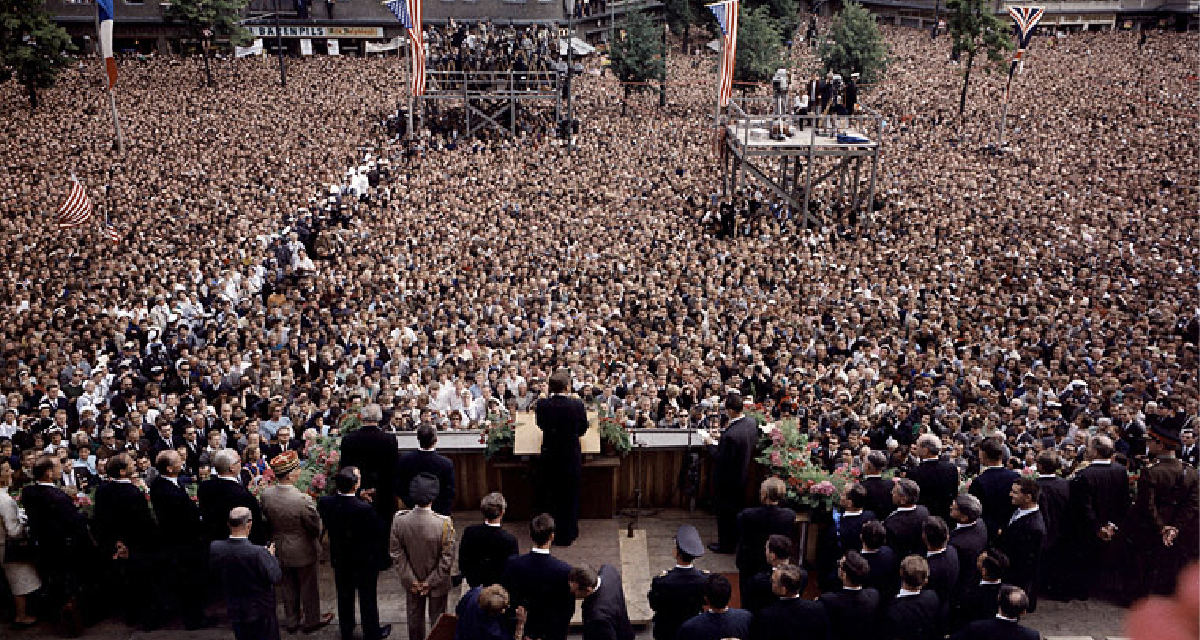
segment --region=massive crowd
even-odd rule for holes
[[[828,464],[870,466],[867,445],[893,467],[919,467],[918,457],[943,455],[967,475],[995,463],[1011,466],[1070,476],[1106,457],[1143,479],[1155,466],[1156,434],[1172,434],[1194,466],[1198,358],[1196,192],[1194,113],[1197,55],[1189,35],[1155,33],[1143,47],[1128,33],[1088,33],[1036,40],[1009,108],[1011,152],[1000,156],[982,151],[994,139],[1002,77],[975,72],[964,119],[956,118],[960,66],[948,61],[948,40],[889,27],[892,62],[884,81],[859,93],[859,102],[887,119],[880,193],[884,206],[858,226],[830,218],[809,229],[780,208],[735,238],[716,237],[702,223],[721,181],[711,144],[712,84],[708,65],[672,58],[667,109],[635,95],[624,116],[621,87],[607,77],[579,82],[582,129],[574,154],[545,131],[485,142],[460,141],[443,128],[403,142],[377,126],[404,95],[391,60],[319,58],[291,62],[289,91],[278,90],[269,67],[250,60],[214,62],[217,87],[200,87],[201,65],[194,59],[158,58],[123,62],[118,97],[127,148],[117,156],[93,60],[66,71],[33,114],[6,87],[0,203],[4,263],[0,443],[14,489],[43,481],[75,487],[106,481],[116,453],[131,457],[129,475],[151,481],[159,452],[176,450],[185,480],[200,481],[215,471],[217,452],[230,446],[243,456],[235,471],[253,476],[310,430],[327,434],[352,403],[379,403],[385,429],[476,428],[493,413],[526,409],[556,368],[570,368],[577,393],[640,426],[699,426],[715,419],[731,387],[775,417],[795,416],[820,439]],[[60,231],[51,222],[74,173],[121,237],[114,245],[94,226]],[[1147,496],[1084,536],[1093,554],[1096,541],[1143,545]],[[58,566],[41,580],[66,593],[78,568]],[[12,593],[36,591],[38,574],[9,572]],[[981,443],[999,433],[1002,459],[981,457]],[[1179,549],[1195,553],[1195,531],[1185,529]]]

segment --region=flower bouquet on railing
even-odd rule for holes
[[[598,418],[598,431],[602,445],[613,454],[620,456],[626,456],[632,449],[632,441],[630,433],[623,423],[613,416],[603,416]]]
[[[301,467],[300,476],[296,485],[300,490],[315,498],[325,494],[328,484],[328,479],[337,473],[340,461],[340,437],[325,436],[317,438],[306,446],[306,457]]]
[[[498,455],[511,455],[515,445],[515,417],[495,413],[489,413],[482,426],[482,432],[480,436],[480,443],[486,445],[485,452],[485,457],[490,460]]]
[[[856,480],[859,474],[858,470],[829,472],[812,461],[812,454],[818,443],[810,442],[806,433],[801,432],[796,421],[792,419],[785,419],[774,425],[767,436],[762,453],[756,460],[767,467],[772,474],[784,480],[787,486],[787,502],[791,506],[831,512],[837,505],[846,486]]]

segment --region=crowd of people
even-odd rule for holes
[[[146,512],[104,516],[99,492],[115,485],[149,491],[165,555],[193,576],[201,538],[178,491],[223,477],[244,488],[278,456],[303,452],[304,433],[334,433],[346,409],[377,403],[384,430],[475,429],[493,417],[529,408],[556,368],[571,370],[574,392],[633,426],[723,426],[726,392],[736,389],[773,420],[793,416],[812,434],[828,466],[914,474],[918,490],[899,482],[910,528],[895,552],[909,592],[922,572],[907,552],[924,553],[947,526],[987,522],[991,581],[1008,565],[1031,604],[1042,589],[1071,597],[1086,583],[1118,596],[1119,556],[1151,546],[1171,568],[1196,551],[1195,531],[1178,526],[1194,505],[1194,472],[1179,468],[1181,495],[1156,491],[1172,449],[1194,467],[1197,413],[1196,167],[1179,159],[1195,156],[1195,49],[1183,34],[1086,33],[1035,40],[1009,106],[1009,153],[984,153],[994,138],[1003,78],[975,73],[963,118],[956,116],[961,66],[949,60],[949,40],[889,26],[885,31],[893,56],[885,79],[856,98],[886,119],[880,209],[854,224],[828,218],[809,228],[783,206],[729,238],[700,224],[720,199],[710,129],[714,82],[708,65],[672,57],[667,107],[624,93],[612,78],[586,77],[577,84],[582,127],[573,152],[546,131],[480,142],[458,140],[446,128],[399,141],[378,126],[404,97],[393,60],[332,58],[294,60],[287,92],[276,87],[268,67],[249,60],[214,61],[215,88],[201,87],[202,65],[195,59],[124,60],[117,99],[126,140],[117,156],[94,61],[82,60],[43,93],[40,111],[25,110],[20,91],[6,90],[0,204],[3,245],[0,479],[22,496],[30,532],[0,494],[10,550],[26,537],[46,548],[89,551],[36,554],[39,562],[4,562],[20,625],[34,623],[22,597],[37,592],[68,618],[67,595],[148,569],[129,520]],[[981,489],[988,474],[1011,471],[1070,477],[1071,503],[1104,467],[1117,470],[1103,484],[1125,504],[1061,527],[1058,545],[1077,543],[1090,561],[1034,570],[1064,555],[1047,550],[1031,565],[1032,543],[1003,542],[1008,517],[1051,494],[1025,482]],[[74,174],[120,236],[113,244],[97,225],[61,230],[51,222]],[[544,47],[540,34],[465,33],[458,56]],[[215,505],[202,519],[207,540],[223,539],[235,525],[263,543],[269,527]],[[980,492],[981,509],[952,493],[946,464]],[[91,526],[68,497],[97,486]],[[1168,584],[1174,569],[1137,581],[1138,592]],[[940,458],[935,491],[921,480],[924,461]],[[885,547],[898,536],[878,499]],[[843,573],[858,577],[863,564],[844,552]],[[188,626],[204,624],[203,611],[178,609]],[[200,584],[172,585],[186,606]],[[49,513],[67,523],[61,531],[38,526]],[[954,620],[953,599],[939,602],[940,620]],[[880,541],[878,527],[863,523],[862,541]],[[159,497],[181,513],[164,518]],[[1175,499],[1170,520],[1156,504]],[[1038,582],[1066,575],[1067,586]]]

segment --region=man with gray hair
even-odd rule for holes
[[[893,500],[896,510],[885,519],[884,524],[887,531],[888,546],[895,550],[897,556],[902,558],[912,554],[924,556],[925,546],[922,536],[924,522],[930,514],[927,508],[917,503],[921,494],[921,488],[912,480],[905,477],[896,481],[893,488]]]
[[[1118,564],[1117,549],[1113,542],[1119,527],[1125,520],[1130,504],[1128,473],[1124,466],[1112,460],[1114,447],[1112,439],[1104,435],[1096,435],[1089,442],[1087,452],[1088,465],[1076,473],[1070,484],[1070,517],[1076,528],[1078,576],[1079,581],[1075,586],[1076,596],[1099,595],[1112,595],[1120,589],[1114,570]]]
[[[364,406],[360,412],[362,427],[345,435],[342,441],[340,467],[355,466],[361,473],[361,497],[373,502],[376,510],[384,521],[390,523],[398,507],[395,488],[398,454],[398,445],[395,435],[381,431],[379,424],[382,420],[382,409],[378,404],[372,403]]]
[[[249,538],[253,528],[253,515],[248,507],[239,506],[231,509],[223,520],[229,531],[228,539],[213,541],[210,545],[210,566],[221,582],[227,602],[227,611],[237,640],[279,640],[280,634],[276,611],[274,585],[280,582],[282,573],[274,554],[274,544],[266,548],[250,543]]]
[[[920,488],[920,504],[925,506],[932,515],[940,516],[945,520],[949,519],[950,505],[957,493],[959,480],[957,467],[951,462],[940,459],[941,441],[939,437],[929,432],[918,437],[915,449],[920,462],[906,473],[906,476],[916,482]]]
[[[201,482],[196,493],[202,515],[205,536],[209,542],[223,540],[230,535],[226,517],[233,508],[243,506],[250,510],[254,525],[250,539],[254,544],[265,545],[270,537],[268,528],[264,522],[258,501],[248,489],[242,485],[239,477],[240,465],[240,456],[232,449],[223,449],[214,456],[213,464],[217,477]]]

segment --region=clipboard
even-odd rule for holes
[[[517,412],[514,430],[514,455],[522,456],[527,455],[540,455],[543,434],[536,424],[536,415],[532,412]],[[595,411],[587,411],[588,429],[584,435],[580,437],[581,452],[585,454],[598,454],[601,450],[600,436],[598,430],[598,417]]]

